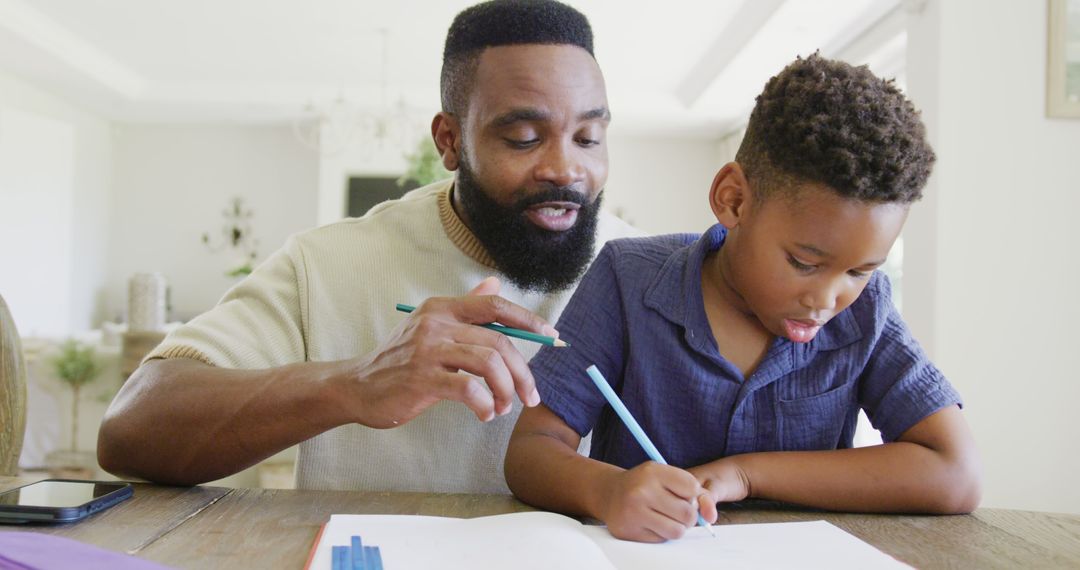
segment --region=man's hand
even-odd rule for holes
[[[696,524],[699,506],[698,497],[704,494],[704,490],[693,475],[685,470],[649,461],[629,470],[614,475],[600,517],[607,525],[611,534],[617,538],[645,542],[659,542],[680,538],[688,529]],[[702,512],[707,522],[714,522],[716,517],[714,506],[711,518]]]
[[[498,296],[500,284],[496,278],[490,276],[465,296],[454,298],[432,298],[425,301],[398,326],[387,341],[371,354],[353,363],[346,391],[355,397],[344,398],[343,404],[358,406],[357,422],[374,428],[391,428],[406,423],[440,400],[459,401],[469,407],[481,421],[487,421],[510,411],[515,391],[526,406],[534,406],[541,401],[533,378],[524,358],[505,335],[475,325],[494,322],[550,336],[558,336],[553,327],[533,313]]]

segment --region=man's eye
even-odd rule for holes
[[[810,272],[816,268],[816,266],[804,263],[800,261],[796,258],[788,254],[787,259],[790,265],[798,271],[801,272]]]

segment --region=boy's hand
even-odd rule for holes
[[[747,475],[730,457],[722,459],[686,470],[696,477],[706,492],[700,497],[701,514],[707,520],[715,521],[718,516],[716,504],[720,502],[731,502],[743,500],[750,496],[751,486]]]
[[[604,501],[605,508],[599,517],[606,523],[611,534],[617,538],[645,542],[660,542],[681,537],[688,528],[697,524],[698,498],[706,492],[691,473],[681,469],[649,461],[615,476]],[[705,515],[707,521],[715,521],[715,505],[712,519]]]

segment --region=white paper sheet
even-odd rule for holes
[[[583,526],[582,530],[603,550],[612,564],[619,570],[639,570],[664,568],[783,569],[826,569],[831,570],[885,568],[910,568],[827,521],[723,525],[712,526],[717,538],[710,536],[704,528],[694,527],[681,539],[660,544],[648,544],[617,540],[603,527]]]
[[[516,569],[608,569],[629,570],[667,568],[824,568],[832,569],[901,568],[907,567],[857,538],[824,521],[714,526],[715,540],[703,528],[691,528],[684,538],[662,544],[644,544],[614,539],[605,527],[584,525],[566,516],[541,511],[468,519],[395,515],[333,515],[325,528],[310,567],[314,570],[330,570],[332,545],[349,545],[351,536],[360,535],[365,545],[379,546],[385,570],[424,568],[443,570]]]
[[[614,568],[597,545],[582,530],[582,525],[573,519],[553,513],[530,512],[469,519],[396,515],[333,515],[325,528],[317,550],[310,566],[311,570],[331,570],[330,552],[333,545],[349,545],[351,535],[359,535],[366,546],[379,546],[385,570],[431,569],[436,570],[455,570],[504,569],[525,570],[594,568],[598,570]]]

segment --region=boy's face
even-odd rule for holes
[[[845,198],[825,186],[805,185],[790,196],[776,195],[759,202],[748,192],[734,225],[728,225],[730,233],[718,256],[724,284],[735,294],[725,297],[734,300],[738,309],[751,312],[770,333],[798,342],[810,342],[825,323],[852,304],[865,288],[872,272],[884,262],[907,217],[907,205],[866,203]]]

